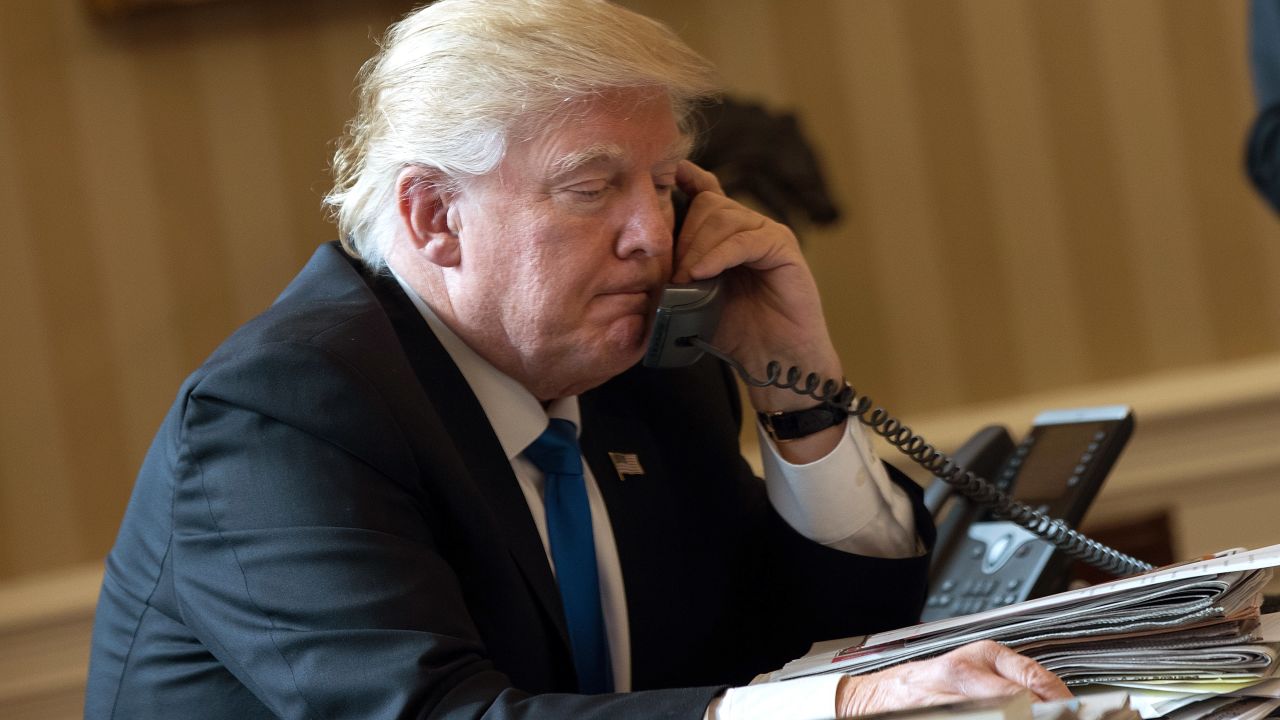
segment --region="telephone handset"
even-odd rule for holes
[[[711,339],[715,333],[723,306],[722,277],[680,284],[668,284],[663,288],[650,341],[643,362],[646,367],[665,368],[683,367],[695,363],[705,353],[690,342],[691,338]],[[673,243],[677,241],[692,199],[680,189],[674,189],[671,194],[674,214]]]
[[[683,284],[671,284],[664,287],[656,313],[653,334],[642,363],[649,367],[681,367],[693,364],[703,355],[703,351],[692,344],[688,338],[710,338],[714,336],[724,299],[720,277]]]

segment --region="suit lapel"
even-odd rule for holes
[[[670,591],[681,583],[673,580],[679,572],[671,563],[686,550],[680,545],[684,536],[673,527],[672,519],[680,514],[678,495],[671,486],[673,479],[652,433],[633,409],[620,407],[607,391],[595,390],[580,397],[583,430],[580,438],[584,455],[591,468],[606,505],[615,540],[627,601],[631,647],[633,687],[642,687],[654,664],[664,662],[671,632]],[[611,453],[626,456],[634,455],[644,474],[619,473]]]
[[[472,480],[488,501],[513,559],[556,628],[567,650],[569,643],[561,599],[528,505],[504,452],[481,406],[462,375],[418,311],[393,278],[381,276],[366,278],[391,321],[422,388],[435,407],[448,414],[446,429]]]

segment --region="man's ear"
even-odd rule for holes
[[[461,261],[457,208],[453,206],[451,196],[442,189],[444,184],[435,172],[419,167],[410,167],[402,170],[398,176],[396,186],[398,209],[402,226],[413,245],[429,262],[444,267],[456,267]]]

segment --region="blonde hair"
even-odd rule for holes
[[[333,163],[335,184],[325,201],[336,221],[344,247],[374,269],[383,267],[396,230],[396,179],[402,167],[418,166],[434,170],[447,191],[456,191],[467,178],[483,175],[497,168],[514,133],[533,137],[553,126],[575,102],[613,89],[650,88],[666,91],[679,127],[689,133],[695,105],[719,89],[712,66],[660,22],[600,0],[442,0],[413,11],[387,31],[379,53],[364,64],[358,78],[359,108],[337,148]]]

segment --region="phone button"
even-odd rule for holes
[[[983,570],[987,572],[993,572],[999,568],[1003,563],[1013,542],[1013,536],[1010,534],[1005,534],[997,538],[988,548],[983,564]]]

